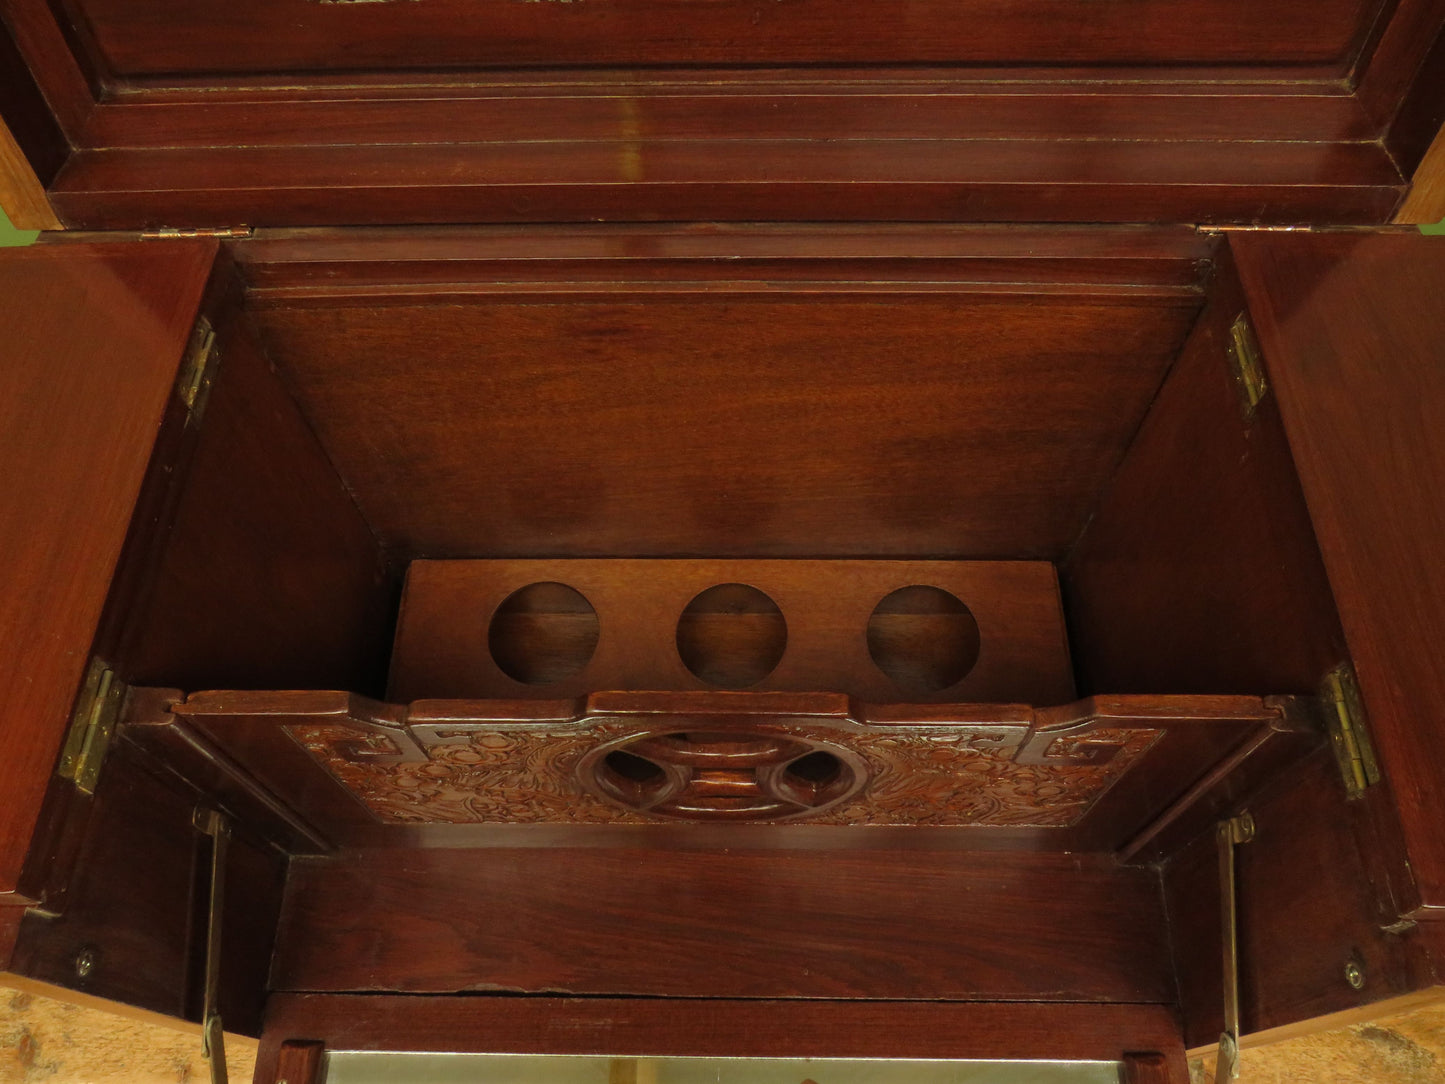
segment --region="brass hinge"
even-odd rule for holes
[[[1252,418],[1259,404],[1268,392],[1268,384],[1257,341],[1247,313],[1241,312],[1235,319],[1230,328],[1227,351],[1235,384],[1240,398],[1242,412],[1246,421]]]
[[[202,314],[195,325],[180,372],[177,383],[177,393],[186,407],[189,420],[198,422],[204,410],[214,375],[214,362],[216,336],[212,322]]]
[[[252,237],[255,230],[251,227],[243,225],[228,227],[184,228],[161,228],[141,232],[141,240],[155,240],[191,238],[240,239]]]
[[[1326,674],[1322,684],[1321,695],[1324,705],[1326,725],[1349,799],[1359,798],[1367,788],[1379,782],[1381,776],[1369,732],[1368,722],[1354,669],[1350,663],[1344,662]]]
[[[102,659],[91,659],[76,705],[61,755],[58,772],[61,777],[74,783],[77,789],[86,794],[94,793],[105,756],[118,719],[126,687]]]

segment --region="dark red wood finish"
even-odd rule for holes
[[[1,450],[7,493],[0,507],[0,677],[0,728],[6,749],[0,772],[0,897],[13,892],[69,720],[71,704],[87,664],[100,616],[215,252],[213,242],[145,246],[103,244],[11,250],[0,261],[0,289],[7,335],[0,360]]]
[[[563,699],[602,689],[686,690],[714,687],[688,667],[679,653],[684,610],[697,595],[718,585],[743,584],[763,592],[777,607],[780,658],[744,686],[755,691],[840,692],[868,701],[1023,703],[1050,706],[1073,701],[1073,677],[1054,567],[1047,562],[606,560],[555,561],[417,561],[410,564],[393,653],[388,696],[391,700],[517,698]],[[922,584],[950,592],[969,609],[977,634],[974,660],[955,681],[904,690],[873,661],[866,634],[875,607],[891,592]],[[526,682],[507,672],[495,652],[502,646],[518,661],[539,649],[546,619],[534,616],[505,637],[493,615],[515,591],[555,581],[578,591],[596,616],[596,649],[573,674]],[[691,640],[698,657],[724,661],[743,657],[752,641],[731,630],[725,613]],[[898,647],[922,655],[943,632],[936,615],[917,614],[910,633],[899,618],[894,626],[926,642]]]
[[[152,566],[121,620],[114,655],[124,677],[130,683],[191,688],[293,686],[382,691],[397,585],[382,551],[302,415],[270,365],[249,317],[233,308],[218,316],[213,380],[191,448],[166,474],[180,479],[180,490],[160,529],[136,558]]]
[[[121,741],[108,758],[61,913],[53,916],[34,909],[25,914],[10,969],[23,976],[181,1018],[198,1020],[206,933],[205,897],[209,858],[205,838],[194,829],[191,816],[202,796],[135,747]],[[259,1029],[271,948],[284,881],[285,859],[272,849],[257,846],[242,833],[229,848],[220,1008],[228,1030],[255,1035]],[[83,952],[89,964],[78,966]]]
[[[1061,570],[1061,583],[1073,635],[1074,659],[1085,689],[1127,692],[1234,692],[1316,694],[1325,673],[1347,656],[1342,632],[1280,419],[1277,395],[1267,396],[1251,419],[1245,417],[1227,353],[1231,324],[1246,307],[1231,261],[1221,257],[1209,302],[1137,436]]]
[[[1436,814],[1445,802],[1445,732],[1431,722],[1445,699],[1445,674],[1437,651],[1445,608],[1445,507],[1440,498],[1445,489],[1445,370],[1439,362],[1445,315],[1438,303],[1445,285],[1445,245],[1412,232],[1395,234],[1342,233],[1292,237],[1288,245],[1269,235],[1231,237],[1291,448],[1364,696],[1382,766],[1394,793],[1411,869],[1420,893],[1422,918],[1445,914],[1445,840]]]
[[[1361,803],[1347,801],[1331,752],[1324,748],[1282,775],[1247,803],[1257,825],[1256,839],[1237,848],[1243,1032],[1261,1031],[1372,1003],[1429,986],[1436,982],[1430,949],[1407,927],[1382,915],[1371,852],[1383,845]],[[1213,831],[1203,833],[1165,868],[1164,877],[1187,1046],[1214,1043],[1221,1028],[1220,934],[1218,860]],[[1364,971],[1364,986],[1356,991],[1344,971],[1353,961]]]
[[[483,1052],[722,1057],[1007,1058],[1119,1059],[1129,1050],[1162,1052],[1168,1064],[1167,1084],[1185,1084],[1189,1077],[1173,1011],[1154,1005],[1061,1005],[776,1001],[541,998],[437,998],[318,995],[274,995],[271,1001],[255,1079],[271,1084],[279,1045],[291,1039],[324,1037],[328,1048],[356,1050],[458,1050]]]
[[[331,285],[258,295],[255,307],[269,351],[373,527],[390,549],[420,556],[1054,557],[1076,537],[1088,509],[1122,454],[1198,310],[1198,297],[1188,286],[1143,284],[1132,290],[1088,282],[1088,263],[1061,282],[970,282],[967,260],[941,283],[914,284],[906,247],[863,236],[863,261],[877,260],[882,279],[863,286],[826,263],[771,261],[731,270],[734,286],[699,280],[681,260],[650,286],[535,282],[558,273],[543,260],[439,289],[410,285],[403,264],[389,287]],[[710,247],[713,260],[729,251],[725,232]],[[634,242],[645,255],[653,244],[644,233]],[[905,260],[902,276],[883,262]]]
[[[1157,877],[1153,871],[1115,867],[1109,859],[1056,855],[624,850],[375,850],[333,858],[293,860],[273,979],[283,991],[552,992],[690,997],[787,997],[1085,1001],[1171,1003],[1174,999]]]

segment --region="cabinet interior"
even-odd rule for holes
[[[228,997],[239,1025],[258,1020],[264,991],[907,998],[1174,1005],[1189,981],[1188,1040],[1217,1035],[1217,918],[1210,911],[1214,821],[1265,792],[1286,820],[1340,787],[1313,706],[1322,676],[1346,657],[1337,616],[1274,400],[1247,401],[1230,357],[1245,302],[1221,236],[1189,229],[657,227],[265,233],[226,245],[202,311],[215,339],[189,408],[177,398],[162,428],[97,647],[130,691],[101,809],[132,816],[159,771],[185,777],[236,818],[249,931]],[[58,976],[105,911],[98,863],[71,886],[66,913],[20,943],[29,973]],[[195,1013],[195,976],[167,994],[166,961],[135,960],[129,999]],[[200,864],[192,827],[156,829]]]

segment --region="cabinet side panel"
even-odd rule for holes
[[[13,892],[57,755],[155,439],[215,253],[214,243],[156,243],[153,247],[133,244],[44,246],[7,252],[0,260],[0,319],[7,332],[0,344],[0,472],[4,479],[0,515],[0,736],[5,750],[0,772],[0,895]]]
[[[381,692],[396,592],[379,545],[268,359],[246,312],[232,310],[218,324],[214,384],[207,399],[181,493],[142,607],[129,617],[119,654],[124,676],[132,683],[186,688],[329,687]]]
[[[1413,233],[1231,236],[1305,496],[1362,688],[1382,768],[1397,797],[1404,838],[1426,913],[1445,908],[1445,839],[1438,812],[1445,807],[1445,671],[1439,656],[1445,634],[1445,338],[1445,242]]]
[[[1218,271],[1213,295],[1083,535],[1063,567],[1062,582],[1082,689],[1115,693],[1314,693],[1324,673],[1344,656],[1343,637],[1273,396],[1267,396],[1246,420],[1225,352],[1233,321],[1244,308],[1243,295],[1226,256]]]

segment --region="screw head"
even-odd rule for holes
[[[1359,990],[1365,986],[1365,974],[1362,965],[1357,961],[1352,959],[1345,964],[1344,973],[1347,982],[1353,989]]]
[[[82,979],[89,977],[94,970],[98,958],[93,948],[87,946],[79,951],[74,962],[74,968],[78,977]]]

